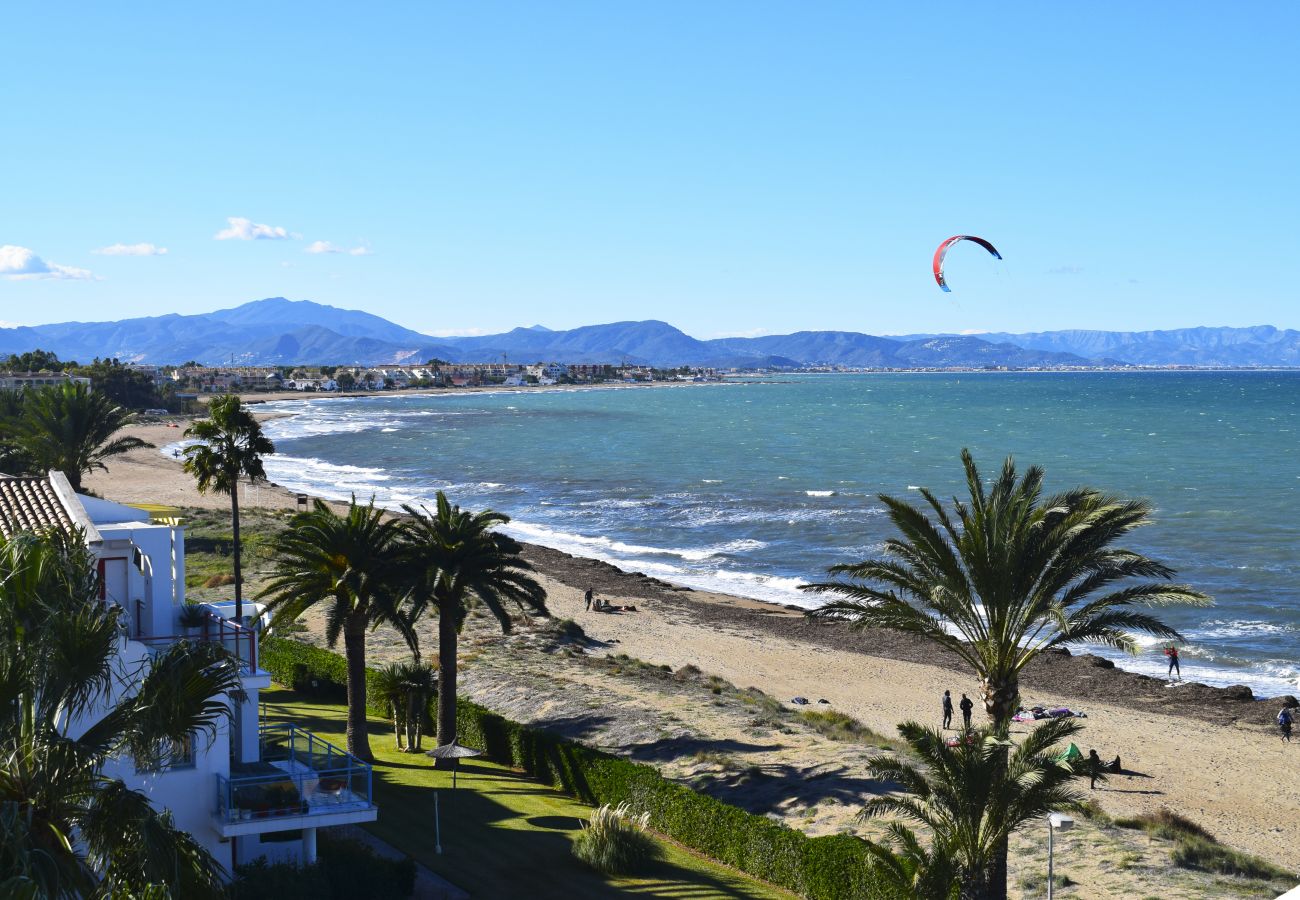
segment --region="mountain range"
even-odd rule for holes
[[[539,325],[486,336],[432,338],[369,313],[302,301],[271,298],[205,314],[146,317],[95,323],[76,322],[0,329],[0,356],[42,348],[66,359],[116,358],[129,363],[178,364],[191,360],[210,365],[234,363],[252,365],[421,363],[434,357],[460,363],[493,361],[650,364],[655,366],[788,367],[823,365],[870,367],[1176,365],[1300,367],[1300,332],[1265,326],[1244,328],[1210,327],[1134,332],[1069,330],[1018,334],[872,336],[855,332],[811,331],[746,338],[695,339],[664,321],[646,320],[552,330]]]

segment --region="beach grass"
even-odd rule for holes
[[[636,896],[671,898],[754,900],[789,900],[793,895],[715,863],[655,835],[660,856],[634,877],[607,876],[590,869],[572,854],[572,844],[592,809],[507,767],[476,759],[462,762],[457,789],[451,789],[451,772],[434,770],[425,757],[395,751],[387,722],[370,718],[370,741],[377,760],[373,779],[380,816],[365,828],[475,897],[529,896],[539,900]],[[290,721],[342,746],[345,711],[343,705],[317,702],[280,687],[261,692],[270,721]],[[434,849],[434,793],[440,807],[442,855]]]
[[[1242,878],[1286,882],[1294,879],[1297,874],[1253,855],[1224,846],[1206,829],[1187,818],[1168,809],[1161,809],[1154,812],[1113,820],[1116,827],[1145,831],[1154,838],[1171,841],[1170,860],[1177,867]]]

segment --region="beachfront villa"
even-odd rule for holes
[[[272,862],[315,862],[317,829],[376,820],[370,766],[297,726],[266,724],[259,715],[259,692],[270,686],[270,675],[258,665],[257,626],[234,621],[233,604],[186,605],[184,529],[175,518],[155,521],[142,509],[74,493],[61,472],[42,477],[0,477],[0,532],[6,536],[19,531],[78,530],[98,560],[100,601],[122,607],[127,628],[120,638],[121,690],[129,693],[131,683],[153,654],[181,640],[220,642],[239,659],[244,699],[231,701],[232,713],[211,738],[201,732],[167,749],[160,764],[141,765],[125,755],[105,759],[104,772],[147,796],[154,808],[170,810],[177,826],[187,831],[228,869],[263,857]],[[77,734],[77,723],[70,723],[69,733]]]

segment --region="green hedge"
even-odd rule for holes
[[[343,655],[296,640],[268,637],[263,637],[259,649],[259,666],[269,672],[276,681],[307,695],[341,702],[346,699],[347,668]],[[372,715],[387,719],[390,715],[389,711],[371,704],[368,699],[375,693],[367,689],[368,710]],[[367,684],[374,676],[374,670],[367,668]]]
[[[328,830],[322,830],[318,839],[321,856],[317,863],[305,867],[286,863],[268,864],[264,859],[237,867],[230,891],[231,900],[351,900],[361,896],[373,900],[404,900],[414,893],[417,864],[411,859],[390,859],[380,856],[368,846],[354,839],[334,837]]]
[[[465,699],[458,699],[458,741],[483,749],[490,760],[519,769],[592,805],[628,803],[637,811],[650,811],[652,827],[702,854],[814,900],[857,900],[875,895],[867,875],[868,856],[860,839],[849,835],[813,837],[667,780],[655,769],[511,721]],[[293,640],[264,638],[260,665],[281,683],[317,691],[340,691],[346,683],[346,669],[341,655]],[[370,710],[375,715],[387,718],[387,710]]]

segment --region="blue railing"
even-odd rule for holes
[[[373,804],[372,768],[345,751],[294,725],[278,724],[260,727],[261,761],[254,772],[217,777],[218,819],[228,823],[246,820],[318,815],[370,808]]]

